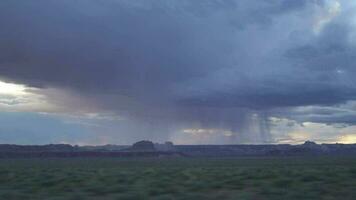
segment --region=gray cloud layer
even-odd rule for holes
[[[173,0],[155,1],[131,0],[79,1],[65,0],[60,1],[50,0],[22,1],[2,0],[0,4],[0,79],[22,83],[39,88],[60,88],[84,99],[82,105],[76,103],[73,109],[91,109],[99,111],[109,111],[137,120],[139,124],[151,121],[159,127],[166,127],[162,122],[179,127],[223,128],[238,133],[251,132],[249,128],[253,114],[257,112],[261,137],[269,140],[264,130],[269,116],[275,109],[314,105],[331,106],[356,99],[355,71],[356,51],[353,35],[355,31],[350,12],[354,10],[353,4],[346,1],[300,0],[242,1],[226,0],[204,1]],[[52,102],[68,102],[67,106],[71,108],[70,102],[56,95],[52,95]]]

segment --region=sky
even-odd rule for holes
[[[356,16],[356,2],[348,0],[211,0],[207,1],[179,0],[31,0],[23,1],[1,0],[0,8],[0,143],[31,144],[65,143],[83,145],[130,144],[139,140],[151,140],[157,142],[171,141],[177,144],[298,144],[310,139],[319,143],[356,143]]]

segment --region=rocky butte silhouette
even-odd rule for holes
[[[156,149],[153,143],[154,142],[144,140],[142,141],[140,141],[135,143],[129,148],[127,149],[130,151],[143,151],[141,152],[150,151],[156,151]]]

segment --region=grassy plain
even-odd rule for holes
[[[17,199],[84,200],[90,199],[115,200],[137,200],[144,199],[171,200],[177,199],[186,200],[212,199],[255,200],[290,200],[323,199],[327,200],[340,199],[356,199],[356,158],[348,157],[339,158],[335,157],[289,157],[287,158],[255,158],[221,159],[186,158],[138,159],[95,158],[53,159],[7,159],[0,160],[0,199],[9,200]]]

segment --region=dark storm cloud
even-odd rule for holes
[[[295,64],[306,68],[311,71],[318,71],[327,75],[327,72],[334,72],[337,70],[351,70],[351,72],[355,72],[354,64],[355,60],[356,50],[354,44],[350,44],[349,40],[351,32],[350,27],[346,24],[333,24],[335,23],[327,25],[324,30],[317,39],[312,42],[300,46],[292,47],[288,50],[286,54],[291,60]],[[322,78],[334,78],[325,76]]]
[[[24,2],[2,1],[1,24],[3,28],[1,32],[1,73],[3,77],[36,86],[45,87],[63,87],[100,92],[115,92],[132,95],[155,92],[158,88],[163,89],[163,93],[169,92],[169,87],[177,83],[206,75],[227,67],[234,62],[233,53],[236,46],[233,41],[235,28],[229,24],[234,20],[240,20],[239,25],[244,26],[262,23],[261,21],[271,18],[272,13],[277,13],[282,11],[301,7],[300,5],[286,1],[273,1],[260,4],[256,2],[244,5],[235,1],[212,1],[206,2],[196,1],[165,1],[150,3],[139,1],[132,3],[128,1],[32,1]]]
[[[282,116],[288,116],[288,118],[293,119],[301,123],[306,122],[304,121],[310,122],[327,124],[332,125],[340,125],[344,124],[346,126],[356,125],[356,112],[353,107],[356,102],[348,102],[350,103],[337,106],[330,107],[310,106],[297,109],[293,111],[289,111],[289,113],[283,113]]]
[[[315,105],[333,105],[355,99],[356,95],[355,85],[352,79],[355,72],[352,66],[355,61],[356,48],[345,39],[351,31],[351,24],[342,19],[342,15],[323,29],[319,35],[313,35],[311,25],[313,20],[315,7],[323,9],[326,1],[318,0],[313,1],[301,0],[236,1],[232,0],[199,1],[171,0],[166,1],[116,0],[97,1],[69,0],[56,1],[52,0],[22,1],[2,0],[0,4],[0,79],[21,83],[40,88],[59,88],[83,98],[83,103],[75,103],[74,109],[85,107],[95,107],[99,111],[110,111],[146,122],[164,119],[179,126],[188,122],[203,127],[219,127],[241,132],[251,119],[251,110],[257,114],[262,124],[267,121],[269,110],[276,108]],[[64,102],[72,109],[70,101],[55,95],[51,95],[53,102]]]

